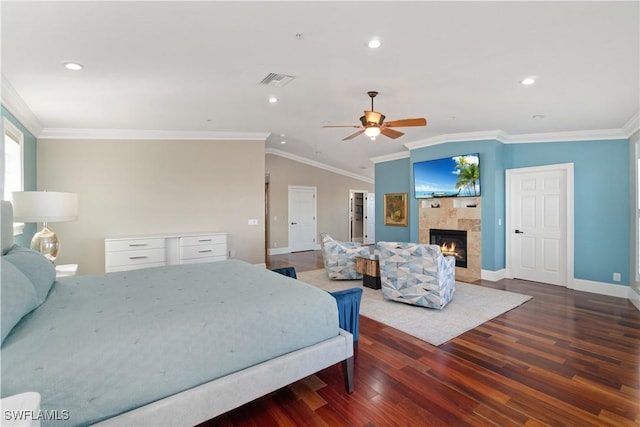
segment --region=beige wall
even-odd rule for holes
[[[274,154],[266,154],[266,170],[270,177],[269,190],[269,249],[286,248],[288,244],[288,185],[311,186],[317,188],[317,233],[326,232],[339,240],[348,240],[349,234],[349,190],[362,190],[373,193],[374,188],[373,184],[282,157]]]
[[[252,263],[264,263],[264,185],[265,161],[263,141],[189,141],[167,140],[39,140],[37,146],[37,167],[38,189],[42,190],[74,192],[79,194],[79,219],[74,222],[49,224],[58,233],[62,246],[58,264],[79,263],[79,274],[104,272],[104,237],[181,232],[219,231],[228,233],[229,248],[234,257]],[[259,226],[248,226],[248,219],[259,219]]]

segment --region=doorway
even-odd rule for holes
[[[573,220],[573,164],[559,164],[547,166],[512,169],[506,171],[506,237],[507,277],[534,281],[568,287],[572,286],[574,257]]]
[[[349,241],[367,244],[375,243],[375,194],[362,190],[349,190]]]

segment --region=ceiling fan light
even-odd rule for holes
[[[380,128],[375,126],[373,126],[365,129],[364,134],[371,138],[374,138],[380,134],[381,132]]]
[[[535,76],[531,76],[525,78],[520,81],[521,84],[527,86],[532,85],[536,82],[536,78]]]

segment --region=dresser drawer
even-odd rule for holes
[[[165,247],[160,248],[144,249],[118,251],[120,252],[106,252],[106,265],[107,271],[112,271],[111,267],[122,266],[133,266],[145,264],[165,264],[166,262]]]
[[[216,235],[208,235],[190,236],[180,237],[180,246],[182,247],[203,245],[222,244],[226,244],[226,235],[222,234]]]
[[[163,249],[165,246],[165,239],[157,238],[148,238],[144,239],[138,239],[116,240],[105,240],[105,252],[113,252],[146,249]]]
[[[222,244],[204,244],[197,246],[184,246],[180,248],[180,256],[181,260],[211,257],[224,256],[226,257],[226,245]]]

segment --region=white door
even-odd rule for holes
[[[566,286],[573,275],[573,164],[564,164],[541,167],[507,170],[506,178],[507,182],[507,262],[508,276],[528,280],[557,285]]]
[[[289,228],[289,250],[292,252],[310,250],[316,249],[317,222],[316,221],[316,187],[289,186],[288,194],[289,206]]]
[[[375,193],[365,193],[366,200],[365,205],[365,238],[364,240],[365,244],[375,244]]]

